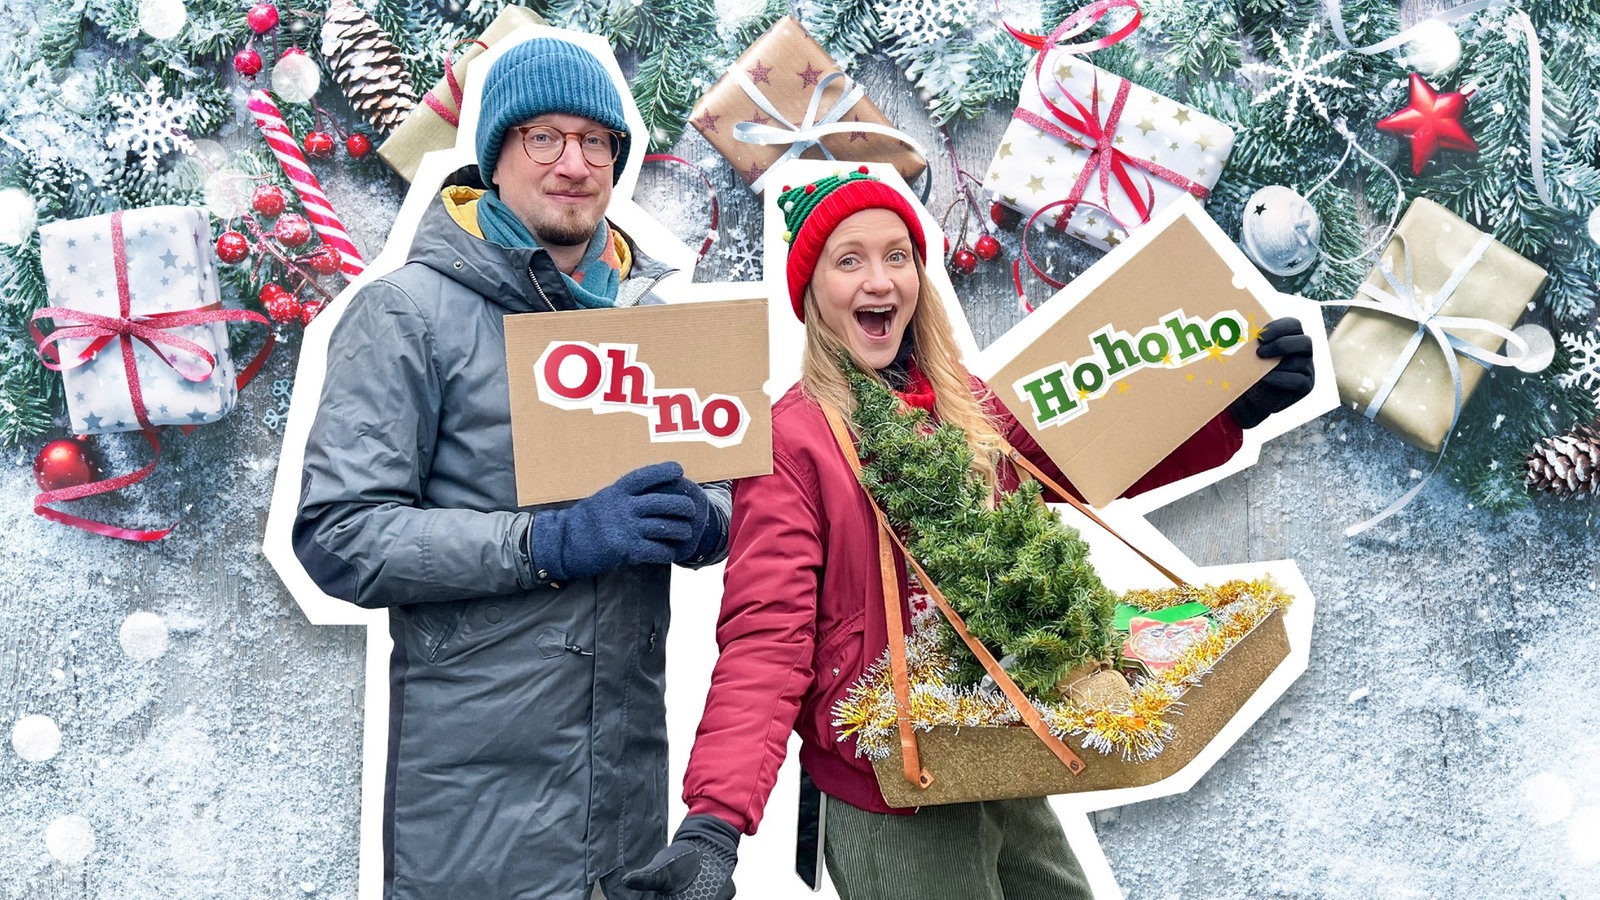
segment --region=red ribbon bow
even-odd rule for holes
[[[1102,118],[1097,74],[1088,105],[1073,95],[1053,76],[1049,76],[1058,90],[1076,110],[1076,115],[1053,102],[1045,92],[1044,62],[1053,50],[1068,54],[1085,53],[1114,45],[1134,33],[1143,18],[1136,0],[1099,0],[1070,15],[1046,37],[1021,31],[1002,21],[1002,25],[1018,40],[1039,51],[1034,66],[1041,101],[1056,122],[1019,107],[1013,117],[1089,153],[1089,157],[1065,200],[1064,207],[1054,226],[1063,230],[1091,183],[1097,183],[1105,206],[1110,207],[1112,178],[1131,202],[1140,222],[1148,221],[1154,207],[1154,187],[1151,175],[1173,184],[1202,200],[1209,196],[1208,188],[1158,164],[1128,155],[1113,144],[1132,84],[1121,78],[1116,94]],[[1103,38],[1077,43],[1066,43],[1120,7],[1134,10],[1130,20]],[[1145,181],[1143,194],[1135,180],[1136,175]]]

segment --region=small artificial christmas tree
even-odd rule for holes
[[[852,417],[863,462],[862,482],[893,524],[908,536],[907,546],[974,635],[1000,659],[1010,658],[1007,670],[1020,688],[1035,698],[1060,699],[1055,687],[1068,673],[1086,663],[1110,658],[1118,639],[1113,627],[1115,598],[1088,562],[1088,545],[1039,501],[1041,487],[1030,481],[994,505],[988,487],[971,472],[972,455],[963,432],[951,425],[930,426],[926,412],[906,409],[882,383],[847,365],[857,407]],[[972,685],[984,676],[983,668],[951,631],[944,650],[958,663],[954,681]]]

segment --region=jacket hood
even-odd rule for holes
[[[576,308],[566,295],[565,287],[545,249],[509,248],[477,236],[463,228],[450,208],[472,205],[486,189],[475,166],[466,166],[445,179],[438,202],[430,203],[415,233],[407,261],[422,264],[512,313],[549,310],[528,273],[536,271],[547,294],[563,309]],[[631,265],[623,274],[624,281],[641,280],[650,285],[671,272],[669,267],[640,253],[633,240],[613,225],[613,232],[622,236],[630,251]],[[618,305],[632,305],[621,300]]]

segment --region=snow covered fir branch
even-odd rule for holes
[[[1283,185],[1307,198],[1320,220],[1320,254],[1309,268],[1272,279],[1281,290],[1336,304],[1350,299],[1388,237],[1394,216],[1412,198],[1429,197],[1548,271],[1548,285],[1523,318],[1555,334],[1553,364],[1538,373],[1499,368],[1487,374],[1463,411],[1444,464],[1471,504],[1502,512],[1529,502],[1525,460],[1536,444],[1594,419],[1593,360],[1581,350],[1594,342],[1600,253],[1600,109],[1592,101],[1591,79],[1600,57],[1600,2],[1504,5],[1421,31],[1393,50],[1358,52],[1416,23],[1392,0],[1145,0],[1138,30],[1120,44],[1086,54],[1093,64],[1211,116],[1233,129],[1236,141],[1206,209],[1238,239],[1249,199],[1264,186]],[[276,4],[268,29],[238,0],[43,0],[41,13],[0,62],[0,221],[0,312],[0,445],[34,442],[65,420],[59,386],[39,361],[27,332],[31,313],[49,303],[33,231],[35,224],[158,204],[204,204],[210,169],[222,164],[262,181],[290,187],[251,128],[243,97],[253,88],[280,88],[274,74],[297,50],[322,63],[322,32],[330,5],[320,0]],[[536,0],[526,6],[553,24],[602,34],[617,48],[656,152],[680,147],[693,106],[750,44],[782,15],[794,15],[847,72],[868,63],[898,70],[930,126],[942,127],[955,143],[984,116],[1008,115],[1031,68],[1032,50],[1010,37],[1004,24],[1046,35],[1082,5],[1068,0],[1005,0],[999,10],[968,0]],[[358,0],[357,5],[394,47],[401,82],[419,96],[443,76],[446,61],[506,9],[507,0]],[[1445,151],[1413,170],[1407,142],[1377,130],[1378,121],[1406,105],[1413,72],[1437,89],[1467,96],[1461,124],[1476,143],[1476,153]],[[309,104],[278,98],[291,132],[300,137],[330,121],[349,131],[373,129],[334,77],[323,77]],[[405,185],[372,155],[352,168],[353,177],[370,191],[402,192]],[[258,306],[260,283],[238,270],[224,269],[227,304]],[[1109,34],[1128,20],[1117,10],[1076,41]],[[724,204],[757,204],[754,195],[724,193]],[[931,177],[945,185],[956,176],[937,163]],[[969,303],[1009,303],[1011,296],[966,298]]]

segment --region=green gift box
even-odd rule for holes
[[[1546,271],[1434,202],[1420,198],[1412,202],[1375,267],[1358,290],[1357,299],[1330,336],[1330,348],[1340,399],[1414,446],[1439,453],[1457,416],[1456,380],[1447,361],[1444,344],[1451,344],[1459,372],[1460,402],[1464,406],[1486,369],[1470,357],[1474,354],[1497,354],[1505,341],[1504,329],[1510,329],[1546,283]]]
[[[425,153],[452,148],[456,142],[461,100],[469,66],[485,49],[523,26],[548,24],[540,15],[524,7],[512,5],[504,8],[477,40],[482,43],[468,42],[458,57],[453,54],[447,65],[447,73],[379,147],[378,154],[388,165],[409,182],[413,180]],[[454,86],[449,78],[453,71]]]

